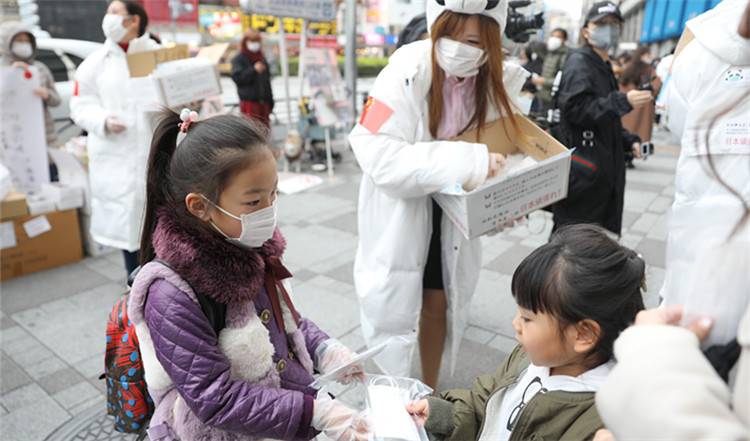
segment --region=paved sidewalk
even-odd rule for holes
[[[7,441],[133,439],[111,432],[111,421],[104,416],[104,382],[96,379],[103,369],[105,318],[115,300],[125,292],[122,256],[117,252],[97,258],[88,258],[78,263],[2,283],[0,305],[0,439]],[[352,282],[352,269],[357,241],[356,210],[360,172],[349,150],[339,145],[345,161],[336,169],[336,179],[305,193],[280,197],[281,227],[289,243],[285,259],[295,276],[295,301],[302,313],[316,321],[321,327],[353,348],[360,349],[364,346],[359,324],[358,305]],[[516,308],[510,293],[511,276],[518,263],[536,247],[546,242],[552,225],[547,215],[536,213],[529,224],[483,240],[484,252],[482,272],[471,310],[471,320],[454,377],[444,370],[440,383],[441,388],[468,385],[477,374],[493,371],[515,344],[511,323]],[[656,155],[629,171],[625,202],[623,242],[641,252],[649,263],[647,303],[653,306],[663,279],[667,213],[671,205],[677,148],[668,146],[663,133],[659,133]]]

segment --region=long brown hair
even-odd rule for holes
[[[500,112],[504,111],[509,117],[516,132],[520,132],[518,123],[514,116],[511,102],[504,87],[503,78],[503,60],[502,43],[498,24],[492,18],[481,15],[476,15],[479,19],[480,39],[487,56],[487,61],[480,67],[475,84],[475,112],[465,130],[470,127],[478,127],[477,140],[479,139],[479,133],[486,121],[490,96],[494,107]],[[432,49],[432,78],[429,96],[429,129],[433,138],[437,138],[438,129],[443,113],[443,86],[445,79],[445,73],[437,63],[436,48],[438,39],[444,37],[454,37],[459,30],[463,29],[471,15],[445,11],[438,18],[431,29]]]

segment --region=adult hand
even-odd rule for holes
[[[649,91],[633,90],[627,93],[627,99],[633,108],[638,108],[647,105],[653,101],[653,94]]]
[[[17,68],[23,69],[25,70],[29,68],[30,67],[28,63],[21,61],[16,61],[12,63],[12,67]]]
[[[532,78],[531,81],[534,85],[538,87],[542,87],[545,83],[545,78],[537,74],[532,74]]]
[[[606,429],[599,429],[595,434],[595,435],[592,441],[617,441],[612,433],[612,432]]]
[[[313,414],[311,425],[317,430],[321,431],[330,438],[336,441],[366,441],[370,438],[371,432],[369,421],[362,415],[355,411],[326,396],[314,400]]]
[[[254,63],[254,70],[259,73],[263,73],[266,69],[266,67],[264,63],[260,61],[258,61]]]
[[[106,118],[105,124],[107,132],[118,134],[126,130],[127,129],[126,125],[121,122],[117,117],[111,116]]]
[[[637,142],[632,144],[632,153],[635,158],[640,159],[642,158],[641,145],[641,144]]]
[[[45,87],[36,87],[38,88],[34,89],[34,94],[38,96],[43,100],[46,101],[49,97],[49,92],[47,88]]]
[[[420,400],[414,401],[406,405],[406,410],[420,427],[424,426],[429,418],[429,403],[425,398]]]
[[[506,160],[504,155],[496,153],[489,153],[488,172],[487,179],[497,176],[498,174],[506,164]]]
[[[327,347],[323,351],[319,358],[319,368],[321,373],[325,374],[350,363],[356,354],[349,349],[344,345],[336,340],[331,340]],[[355,381],[364,381],[364,367],[360,362],[341,372],[337,375],[336,381],[342,384],[349,384]]]
[[[671,306],[640,311],[636,316],[635,325],[679,325],[683,315],[683,305],[669,305]],[[709,333],[713,324],[712,320],[706,316],[690,323],[686,328],[692,332],[702,341]]]

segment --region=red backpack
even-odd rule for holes
[[[127,302],[128,298],[127,294],[115,303],[108,317],[106,332],[105,373],[98,378],[106,379],[107,399],[107,413],[115,417],[115,430],[120,432],[145,434],[147,423],[154,411],[154,404],[147,389],[139,344],[134,325],[130,320],[127,313]],[[225,325],[226,306],[199,293],[191,288],[217,336]],[[132,282],[140,269],[139,266],[129,278],[128,285],[132,287]],[[165,261],[156,261],[171,269]]]

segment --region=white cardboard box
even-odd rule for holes
[[[534,166],[513,172],[498,180],[491,180],[473,191],[467,192],[448,189],[432,196],[444,212],[467,238],[475,238],[492,231],[498,226],[513,220],[567,197],[570,170],[571,152],[564,146],[525,117],[516,115],[521,131],[525,136],[509,136],[504,129],[501,119],[486,125],[481,134],[479,142],[486,143],[491,152],[510,154],[520,152],[532,157],[538,162]],[[459,140],[477,142],[475,130],[459,136]]]
[[[167,107],[174,108],[190,103],[222,94],[219,74],[215,63],[203,57],[195,57],[186,59],[171,61],[158,65],[152,76],[162,103]]]

